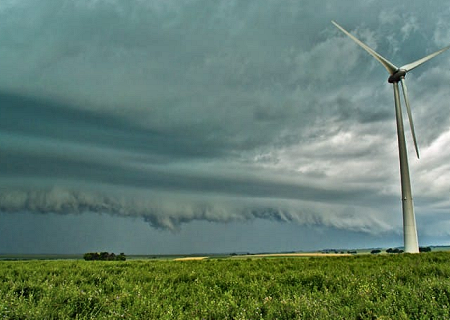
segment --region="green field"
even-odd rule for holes
[[[317,257],[246,259],[208,259],[200,261],[136,260],[121,262],[88,262],[80,260],[33,261],[0,261],[0,319],[7,319],[250,319],[450,319],[450,253],[441,252],[415,255],[372,255],[341,257]]]

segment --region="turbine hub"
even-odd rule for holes
[[[407,71],[403,69],[399,69],[393,73],[388,79],[388,82],[391,83],[395,83],[399,82],[402,78],[404,78],[407,72]]]

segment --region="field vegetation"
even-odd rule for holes
[[[210,259],[187,261],[155,260],[108,261],[63,260],[55,261],[0,261],[0,319],[240,319],[450,319],[450,254],[443,252],[416,254],[347,256],[343,257],[289,257],[234,259]]]

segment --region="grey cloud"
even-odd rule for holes
[[[354,1],[327,2],[191,1],[68,1],[45,0],[37,6],[32,1],[0,4],[0,158],[0,176],[2,180],[2,211],[27,211],[73,213],[87,211],[142,217],[156,227],[174,229],[191,220],[224,222],[257,219],[267,219],[318,225],[368,232],[391,230],[386,221],[399,204],[398,169],[392,89],[386,82],[387,74],[372,58],[336,30],[329,20],[334,19],[362,38],[393,62],[400,65],[414,60],[445,44],[449,8],[442,0],[426,6],[422,2],[396,3],[390,11],[373,0],[355,5]],[[411,162],[416,190],[420,190],[424,213],[436,203],[446,203],[447,152],[434,150],[441,140],[445,141],[449,123],[448,108],[449,56],[407,75],[419,144],[424,156],[420,165]],[[136,188],[151,199],[128,192],[121,194],[120,189]],[[433,181],[437,184],[434,191],[428,188]]]
[[[126,118],[94,111],[82,110],[74,106],[43,99],[0,92],[0,102],[2,106],[2,116],[0,120],[0,131],[35,138],[52,139],[60,141],[83,143],[88,145],[122,149],[128,151],[139,151],[145,154],[164,157],[214,157],[221,153],[218,146],[213,143],[201,139],[197,136],[202,134],[202,127],[197,130],[194,126],[183,132],[176,130],[144,128],[131,122]]]
[[[255,219],[266,219],[283,222],[292,222],[305,225],[322,225],[334,227],[340,229],[350,229],[356,231],[371,232],[385,232],[391,230],[391,226],[366,213],[361,214],[342,206],[333,207],[322,205],[322,209],[332,210],[335,215],[331,215],[321,212],[306,202],[282,202],[273,207],[264,203],[273,203],[273,200],[259,200],[255,198],[217,198],[214,204],[209,204],[194,196],[190,196],[187,202],[183,195],[173,198],[166,202],[165,196],[157,193],[148,192],[145,197],[132,197],[113,193],[106,195],[94,192],[84,192],[74,191],[67,188],[33,189],[32,190],[20,189],[12,190],[0,189],[0,211],[12,213],[21,211],[41,213],[77,214],[85,212],[104,213],[116,215],[142,218],[153,227],[176,231],[182,224],[195,220],[203,220],[214,222],[245,221]],[[301,205],[302,209],[294,209],[293,205]]]

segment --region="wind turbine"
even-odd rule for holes
[[[409,169],[405,139],[403,121],[398,82],[402,83],[401,84],[409,121],[417,158],[419,158],[419,153],[415,134],[413,121],[409,102],[405,80],[405,75],[410,71],[450,48],[450,45],[444,48],[418,60],[403,66],[399,68],[383,57],[368,46],[356,38],[334,21],[331,21],[335,26],[348,36],[383,65],[390,74],[388,82],[393,84],[396,118],[399,154],[402,200],[403,220],[404,242],[405,253],[419,253],[416,223],[415,218],[410,179]]]

